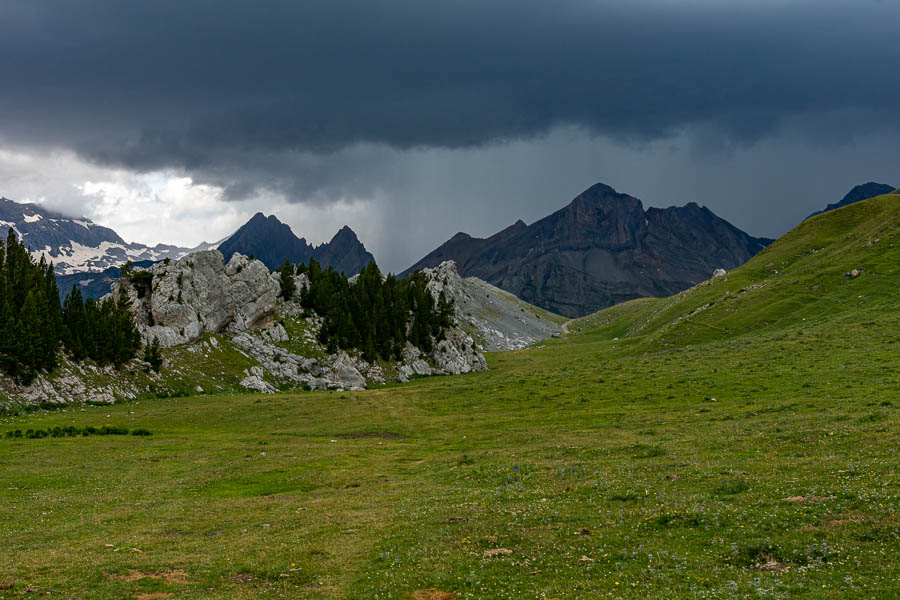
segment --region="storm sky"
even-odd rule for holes
[[[242,2],[226,0],[123,2],[119,0],[2,0],[0,12],[0,195],[19,201],[35,201],[113,227],[128,241],[189,245],[225,237],[257,211],[275,214],[312,243],[326,241],[342,224],[350,224],[385,269],[400,271],[459,230],[487,236],[521,218],[529,223],[561,207],[594,182],[604,182],[655,207],[698,202],[752,234],[775,237],[862,182],[900,183],[900,0],[454,0],[342,0]]]

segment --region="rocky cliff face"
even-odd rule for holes
[[[303,238],[298,238],[288,225],[281,222],[274,216],[265,217],[262,213],[258,213],[229,238],[220,244],[219,249],[228,261],[236,253],[253,256],[264,263],[271,271],[277,269],[287,257],[292,263],[307,263],[310,258],[315,258],[325,267],[331,267],[350,276],[357,274],[370,262],[375,260],[349,227],[345,226],[335,234],[331,241],[317,246],[312,246]]]
[[[214,250],[189,255],[176,261],[157,263],[144,272],[152,274],[152,280],[146,284],[137,284],[138,278],[118,280],[112,284],[112,293],[124,292],[131,300],[135,318],[146,342],[156,337],[164,347],[191,342],[206,333],[221,333],[227,330],[242,331],[253,327],[273,314],[280,289],[279,278],[260,262],[235,254],[226,266],[221,252]]]
[[[464,277],[476,277],[514,294],[526,302],[569,317],[577,317],[635,297],[671,295],[708,278],[716,268],[730,269],[743,264],[770,241],[751,237],[693,202],[683,207],[644,210],[640,200],[617,192],[609,186],[598,184],[585,191],[564,208],[530,225],[520,221],[489,238],[481,240],[459,233],[401,275],[453,259]]]

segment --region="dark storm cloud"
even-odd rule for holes
[[[237,2],[227,0],[128,2],[117,0],[6,0],[0,7],[0,135],[16,143],[73,148],[93,160],[142,170],[164,167],[184,168],[232,186],[231,195],[239,195],[263,181],[289,188],[301,174],[291,174],[292,157],[324,157],[318,168],[328,167],[327,157],[353,144],[367,143],[398,148],[468,148],[544,134],[556,126],[574,125],[619,140],[652,140],[692,127],[705,127],[706,136],[743,145],[773,134],[791,120],[841,111],[888,116],[876,122],[863,119],[858,128],[897,127],[900,108],[900,44],[896,44],[900,5],[892,1],[741,1],[459,0],[451,2],[352,0]],[[316,189],[314,180],[298,190]]]

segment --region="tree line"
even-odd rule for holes
[[[314,311],[325,320],[319,334],[319,340],[331,354],[338,349],[359,349],[366,360],[399,360],[407,341],[426,353],[431,351],[435,340],[444,340],[446,329],[452,325],[453,307],[443,293],[436,299],[427,288],[427,279],[419,271],[405,279],[397,279],[392,273],[384,277],[374,261],[367,264],[352,285],[343,274],[331,268],[323,269],[318,261],[311,257],[308,264],[291,265],[287,260],[279,270],[282,282],[282,293],[288,300],[294,294],[293,275],[306,273],[311,285],[301,292],[300,305]]]
[[[20,382],[29,383],[41,371],[52,371],[58,364],[60,348],[64,348],[76,361],[89,358],[102,365],[113,364],[118,367],[135,356],[141,344],[140,335],[133,322],[128,298],[123,295],[98,301],[91,298],[83,299],[77,284],[61,304],[52,264],[43,257],[36,262],[10,227],[5,243],[0,239],[0,369]]]

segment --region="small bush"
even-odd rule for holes
[[[714,490],[714,493],[718,495],[735,495],[749,490],[750,486],[748,482],[742,479],[723,480]]]
[[[475,460],[470,456],[466,454],[464,454],[458,459],[457,464],[459,466],[466,466],[475,464]]]
[[[147,429],[137,429],[131,432],[126,428],[106,425],[100,428],[89,426],[82,429],[73,426],[61,427],[57,426],[47,430],[39,429],[29,429],[25,431],[24,436],[22,430],[11,430],[6,432],[1,437],[8,439],[20,438],[33,439],[40,439],[50,437],[58,438],[65,437],[74,437],[78,436],[85,437],[93,435],[122,435],[149,436],[153,434]]]
[[[624,494],[614,494],[609,497],[610,501],[625,502],[629,502],[638,500],[639,496],[633,493],[626,493]]]

